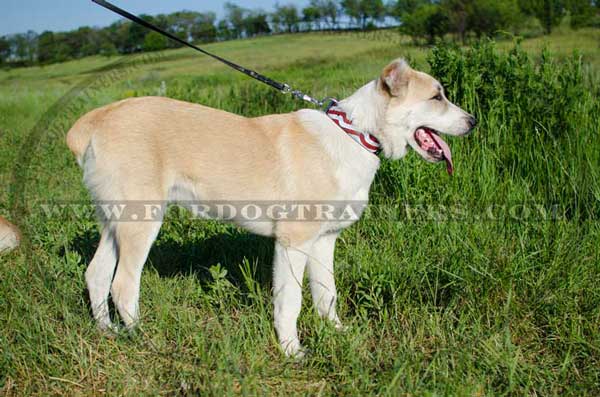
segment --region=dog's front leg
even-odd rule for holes
[[[312,247],[312,241],[293,246],[279,239],[275,244],[273,289],[274,299],[274,325],[282,348],[287,356],[294,357],[302,357],[304,353],[298,337],[297,326],[297,320],[300,312],[302,299],[302,283],[309,252]]]

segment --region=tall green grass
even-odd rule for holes
[[[0,390],[7,395],[91,394],[140,395],[263,395],[597,395],[600,391],[600,267],[598,209],[600,194],[598,81],[587,77],[587,63],[575,55],[557,58],[547,52],[525,52],[529,42],[507,52],[488,42],[468,49],[442,47],[431,50],[425,59],[421,50],[380,44],[373,48],[351,39],[336,59],[311,51],[321,37],[303,37],[301,53],[288,62],[275,54],[292,54],[285,37],[265,39],[262,71],[319,95],[344,96],[376,76],[388,61],[408,53],[415,67],[429,71],[445,84],[450,98],[481,119],[480,127],[470,137],[448,139],[455,158],[456,174],[450,178],[441,166],[429,165],[413,154],[399,162],[384,161],[372,189],[372,208],[360,222],[342,234],[335,256],[341,318],[350,328],[341,334],[314,314],[307,293],[299,325],[301,337],[311,353],[301,364],[281,357],[271,323],[270,285],[272,241],[214,222],[199,222],[173,214],[167,219],[143,274],[141,302],[142,324],[137,334],[107,338],[96,330],[89,312],[83,276],[99,237],[93,217],[45,216],[38,203],[55,199],[90,200],[81,182],[81,173],[64,144],[63,135],[76,118],[92,108],[124,97],[155,94],[164,79],[168,96],[251,116],[295,110],[299,103],[216,67],[193,76],[186,57],[145,66],[87,98],[79,98],[73,111],[58,114],[49,133],[41,136],[24,181],[25,217],[18,220],[30,239],[29,249],[0,258]],[[41,112],[86,70],[70,63],[63,72],[58,64],[43,78],[28,70],[1,88],[0,104],[0,163],[7,170]],[[562,208],[555,219],[500,216],[495,220],[484,217],[487,204],[534,203]],[[430,212],[407,218],[406,204],[450,207],[460,202],[471,216],[438,220]],[[243,63],[257,56],[241,52],[236,54]],[[223,51],[236,50],[242,44],[226,43]],[[189,70],[182,74],[169,72],[171,67]],[[8,183],[11,173],[3,170],[2,181]],[[10,208],[3,202],[2,213],[9,216]]]
[[[475,109],[483,123],[484,134],[468,148],[470,154],[480,145],[492,146],[494,155],[486,169],[495,172],[483,172],[483,177],[488,181],[508,182],[522,193],[511,199],[561,203],[566,217],[581,220],[598,219],[599,209],[598,202],[600,187],[597,177],[600,160],[600,153],[592,142],[600,138],[600,127],[596,117],[600,112],[600,103],[597,99],[597,87],[588,85],[581,58],[577,52],[562,62],[557,62],[545,48],[537,60],[526,52],[518,45],[508,53],[497,52],[493,43],[484,42],[471,49],[464,50],[444,47],[434,49],[429,57],[433,74],[439,77],[453,98],[468,107]],[[477,194],[478,198],[494,199],[483,191]],[[492,195],[499,193],[496,186]]]

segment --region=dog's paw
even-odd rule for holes
[[[104,322],[100,323],[100,321],[97,325],[97,327],[102,334],[103,335],[108,338],[114,338],[118,335],[119,331],[119,327],[115,324],[109,321],[110,322]]]
[[[293,340],[281,342],[281,347],[286,357],[291,358],[297,360],[301,360],[307,355],[307,351],[300,343],[298,339],[293,339]]]
[[[341,322],[337,322],[334,324],[336,331],[344,333],[350,330],[350,326],[343,325]]]
[[[305,348],[301,346],[298,351],[295,352],[293,356],[287,356],[297,361],[302,361],[306,358],[309,353],[308,349]]]

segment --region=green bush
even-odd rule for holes
[[[469,109],[474,110],[478,118],[482,121],[481,134],[476,140],[468,140],[471,145],[493,146],[495,167],[506,182],[516,183],[523,182],[528,186],[529,196],[523,198],[555,203],[563,203],[567,216],[582,219],[597,218],[600,210],[598,181],[593,178],[600,163],[596,142],[600,142],[600,128],[596,118],[591,115],[600,113],[600,106],[593,93],[600,87],[585,80],[581,59],[576,53],[563,62],[557,62],[546,49],[538,59],[531,58],[518,44],[508,53],[497,51],[493,42],[483,41],[468,50],[450,45],[443,45],[433,49],[428,59],[433,73],[446,87],[450,98]]]

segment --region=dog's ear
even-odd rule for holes
[[[403,97],[407,90],[408,86],[411,69],[407,62],[403,59],[398,59],[390,64],[384,69],[380,78],[380,85],[382,90],[391,96],[396,97]]]

